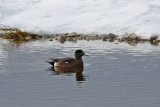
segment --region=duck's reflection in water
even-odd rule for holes
[[[83,67],[79,67],[75,68],[76,67],[69,68],[55,67],[53,66],[49,69],[52,71],[53,75],[57,75],[70,74],[76,73],[76,77],[75,75],[77,81],[80,83],[81,83],[85,81],[85,76],[83,76]]]

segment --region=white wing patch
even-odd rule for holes
[[[68,63],[70,62],[66,62],[64,63]]]

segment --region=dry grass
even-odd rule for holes
[[[1,25],[0,28],[0,36],[1,38],[9,40],[9,41],[18,44],[16,45],[31,41],[36,40],[42,37],[41,35],[29,33],[28,32],[22,31],[19,29],[15,28],[11,28],[7,26]]]

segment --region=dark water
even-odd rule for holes
[[[79,106],[88,107],[155,107],[160,107],[160,46],[153,46],[148,43],[139,44],[135,46],[131,46],[126,43],[121,43],[117,44],[113,43],[98,41],[79,41],[76,43],[68,42],[61,44],[55,41],[42,40],[28,43],[22,45],[18,47],[8,46],[6,41],[1,40],[0,51],[0,103],[1,107],[81,107]],[[83,78],[86,80],[78,81],[76,79],[76,74],[74,73],[56,75],[49,70],[51,66],[44,62],[51,57],[73,57],[75,49],[83,49],[89,56],[83,58],[85,65],[83,73]]]

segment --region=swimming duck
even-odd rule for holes
[[[84,51],[79,49],[80,50],[76,50],[75,53],[75,58],[60,58],[52,59],[51,57],[51,61],[47,61],[48,63],[55,67],[66,68],[66,69],[71,68],[83,67],[83,63],[82,56],[89,56],[85,54]]]

